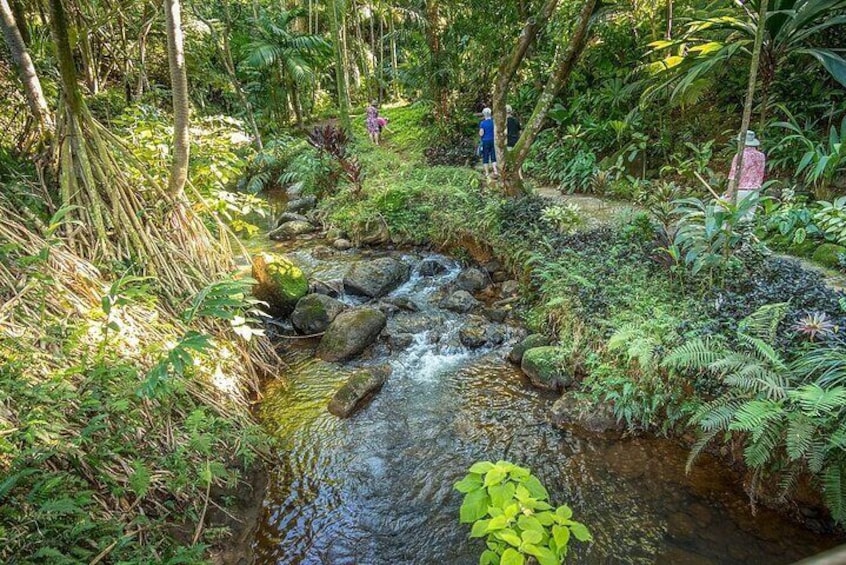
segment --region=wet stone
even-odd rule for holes
[[[316,353],[319,358],[331,362],[347,360],[359,354],[375,341],[386,324],[386,316],[378,310],[373,308],[361,308],[353,310],[349,310],[338,315],[328,327],[319,345]]]
[[[291,321],[296,329],[303,334],[309,335],[324,332],[330,324],[346,307],[343,303],[328,296],[320,294],[309,294],[299,300],[291,316]]]
[[[316,280],[311,282],[309,289],[309,293],[322,294],[334,298],[338,298],[342,293],[343,283],[341,280],[323,281]]]
[[[379,298],[386,295],[406,281],[409,275],[408,266],[396,259],[388,257],[384,257],[367,261],[358,262],[352,267],[344,278],[344,286],[347,291],[353,294],[374,298]]]
[[[388,364],[362,370],[356,373],[334,394],[328,405],[329,412],[336,416],[343,418],[349,417],[362,402],[377,391],[383,386],[391,372],[391,368]]]
[[[499,323],[503,323],[506,319],[509,313],[509,310],[504,308],[488,308],[483,311],[486,318],[493,322]]]
[[[507,280],[502,282],[501,289],[501,296],[504,298],[512,297],[517,295],[519,291],[519,282],[515,280]]]
[[[300,198],[289,201],[285,212],[296,213],[303,213],[311,210],[315,208],[317,203],[316,197],[312,195],[308,195]]]
[[[309,220],[304,215],[288,212],[283,213],[277,218],[276,225],[278,227],[285,223],[293,221],[308,222]]]
[[[435,259],[431,258],[427,258],[420,262],[418,269],[419,274],[424,277],[438,275],[447,271],[447,267],[442,263]]]
[[[465,313],[469,312],[481,304],[480,302],[473,297],[467,290],[460,290],[451,294],[441,301],[440,306],[441,308],[455,312],[461,313]]]
[[[283,240],[310,233],[316,229],[310,222],[296,220],[283,223],[267,235],[272,239],[279,240]]]
[[[480,270],[475,268],[470,268],[461,272],[457,278],[455,284],[458,289],[471,293],[475,293],[480,291],[488,285],[488,278],[486,274]]]

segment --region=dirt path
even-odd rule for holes
[[[559,204],[575,204],[580,210],[589,226],[595,226],[609,224],[622,215],[630,214],[640,209],[636,206],[627,202],[617,201],[594,196],[579,194],[563,194],[556,188],[547,186],[535,187],[535,193],[544,198]]]

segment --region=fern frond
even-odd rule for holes
[[[782,404],[768,400],[753,400],[743,404],[735,413],[732,421],[729,426],[729,430],[736,431],[751,432],[754,441],[758,439],[771,421],[779,419],[784,416],[784,409]]]
[[[697,440],[692,447],[686,463],[686,473],[690,472],[695,461],[710,441],[717,435],[718,431],[704,432]]]
[[[785,442],[786,451],[789,458],[793,461],[797,461],[806,457],[813,446],[814,438],[817,428],[809,418],[803,414],[798,414],[789,418]]]
[[[764,305],[741,321],[739,325],[739,332],[772,342],[775,338],[778,326],[783,320],[789,309],[789,302],[779,303]]]
[[[754,433],[744,451],[744,459],[747,465],[753,468],[763,469],[773,460],[777,453],[777,447],[781,439],[782,426],[774,425],[763,426],[755,433]]]
[[[723,358],[725,353],[721,345],[714,340],[708,339],[695,339],[684,343],[673,349],[664,359],[661,365],[666,368],[680,370],[708,370],[711,365]]]
[[[832,465],[826,469],[822,479],[824,500],[834,519],[838,522],[842,522],[846,517],[846,492],[844,492],[843,470],[840,465]]]

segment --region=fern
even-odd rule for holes
[[[782,322],[789,309],[789,302],[777,303],[763,306],[747,317],[739,323],[739,332],[748,335],[756,337],[770,341],[774,341],[779,324]]]

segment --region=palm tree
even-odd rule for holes
[[[42,91],[41,84],[20,29],[25,29],[25,21],[17,22],[8,0],[0,0],[0,22],[5,40],[17,68],[32,115],[41,130],[42,135],[50,135],[54,127],[53,118]]]
[[[699,86],[708,75],[738,56],[751,57],[756,35],[761,19],[759,13],[762,0],[734,1],[742,13],[697,19],[690,23],[682,39],[674,41],[660,41],[650,44],[656,52],[678,49],[680,54],[668,56],[650,66],[663,79],[645,92],[646,97],[669,88],[672,97],[678,97]],[[779,72],[789,60],[797,56],[809,57],[815,60],[839,83],[846,86],[846,60],[837,52],[842,49],[819,47],[817,39],[823,31],[846,24],[846,0],[771,0],[766,12],[760,62],[760,123],[765,125],[770,89]],[[714,37],[712,32],[723,32],[723,38]]]
[[[168,49],[168,58],[171,78],[174,118],[174,155],[168,189],[170,194],[175,197],[182,196],[187,179],[190,150],[189,129],[189,107],[187,78],[183,42],[183,34],[181,24],[181,9],[179,0],[165,0],[164,4]]]
[[[296,19],[305,15],[305,11],[300,9],[280,11],[274,19],[266,18],[261,21],[257,30],[257,38],[248,45],[248,53],[244,61],[247,66],[269,72],[270,85],[273,90],[271,97],[276,97],[280,103],[273,105],[286,108],[290,105],[293,109],[298,126],[303,127],[303,110],[301,100],[301,89],[303,85],[310,85],[316,73],[315,66],[320,56],[328,50],[328,44],[319,36],[299,33],[291,29]]]

